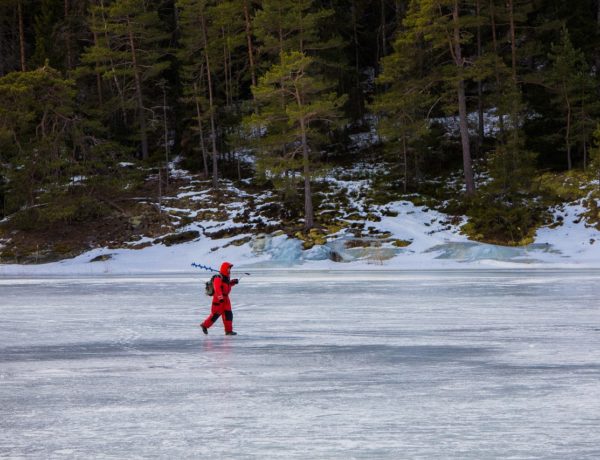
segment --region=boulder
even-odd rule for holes
[[[187,242],[197,239],[200,235],[199,231],[192,230],[168,235],[161,238],[154,240],[154,244],[163,244],[166,246],[170,246]]]
[[[90,263],[97,262],[102,262],[107,261],[111,259],[113,254],[109,253],[110,254],[102,254],[90,260]]]

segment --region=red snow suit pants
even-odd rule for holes
[[[225,332],[232,332],[233,328],[232,324],[233,316],[232,310],[231,303],[228,297],[224,297],[220,303],[217,301],[213,301],[211,309],[211,312],[207,318],[203,321],[202,326],[209,328],[217,321],[220,316],[222,316]]]

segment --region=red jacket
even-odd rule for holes
[[[225,262],[221,265],[220,272],[221,276],[215,277],[213,282],[214,288],[213,303],[217,303],[223,300],[228,297],[231,291],[230,272],[233,265],[229,262]]]

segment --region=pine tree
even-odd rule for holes
[[[286,154],[282,160],[288,162],[301,158],[302,172],[304,180],[304,229],[311,229],[314,225],[314,215],[311,186],[311,157],[315,152],[315,143],[319,135],[318,127],[320,123],[333,123],[339,118],[341,105],[345,102],[345,97],[338,97],[329,84],[310,72],[315,63],[314,59],[298,51],[281,53],[280,64],[272,66],[253,89],[256,102],[260,108],[250,119],[250,123],[257,132],[265,131],[261,136],[261,147],[267,151],[274,148],[281,149],[284,143]],[[282,123],[286,124],[288,129],[282,132],[280,130]]]
[[[99,4],[93,9],[92,27],[97,37],[102,37],[92,47],[88,48],[82,58],[83,62],[91,67],[106,80],[112,79],[121,100],[120,109],[125,113],[134,108],[139,128],[140,150],[142,160],[149,159],[148,129],[148,112],[152,105],[149,100],[150,94],[157,89],[162,74],[171,65],[165,58],[168,51],[164,45],[168,37],[156,10],[147,8],[146,2],[142,0],[117,0],[110,4],[104,0],[99,0]],[[117,104],[113,109],[119,109]]]
[[[254,19],[254,29],[258,39],[260,52],[273,64],[252,91],[259,110],[247,120],[258,140],[259,166],[258,175],[268,170],[276,182],[281,181],[280,189],[291,199],[295,193],[295,170],[301,169],[304,182],[304,199],[305,229],[313,228],[314,222],[311,183],[311,165],[317,138],[321,138],[327,116],[330,124],[340,117],[342,104],[346,98],[338,98],[333,89],[336,83],[325,76],[328,63],[323,53],[339,45],[339,39],[324,32],[325,21],[333,15],[333,10],[320,8],[311,0],[264,0]],[[299,156],[302,162],[297,163]]]
[[[325,39],[322,33],[322,28],[325,22],[335,14],[332,9],[318,8],[314,0],[262,0],[262,7],[257,13],[254,20],[254,29],[260,44],[260,53],[276,60],[280,57],[282,52],[298,51],[304,53],[315,55],[320,51],[329,49],[339,45],[339,41],[335,38]]]
[[[18,21],[19,27],[19,43],[21,71],[27,71],[26,63],[27,59],[26,55],[25,38],[24,13],[24,0],[17,0]]]
[[[214,79],[220,46],[209,39],[208,18],[210,3],[205,0],[181,0],[176,3],[180,11],[181,40],[182,48],[179,54],[180,58],[184,64],[182,71],[182,78],[188,83],[188,90],[184,92],[184,101],[193,104],[196,111],[196,119],[200,140],[205,175],[208,175],[207,153],[205,144],[203,122],[208,120],[210,128],[209,138],[211,146],[212,166],[212,179],[213,189],[218,187],[217,109]]]
[[[75,151],[80,141],[79,135],[81,122],[75,110],[75,89],[72,81],[63,79],[58,71],[47,66],[36,70],[25,72],[14,72],[0,79],[0,149],[3,153],[1,164],[5,167],[4,175],[8,178],[7,193],[7,209],[9,213],[21,209],[32,210],[34,206],[43,204],[42,208],[54,199],[53,192],[59,191],[71,178],[75,163]],[[41,208],[37,213],[45,211]]]
[[[382,72],[376,82],[384,89],[376,98],[369,108],[377,114],[378,130],[386,145],[387,149],[396,152],[400,151],[400,156],[394,155],[396,162],[402,171],[403,181],[403,190],[405,194],[411,179],[409,169],[410,161],[415,165],[412,175],[416,179],[419,161],[419,150],[415,145],[429,132],[429,123],[428,116],[436,102],[431,90],[433,81],[423,73],[423,47],[404,34],[400,34],[395,41],[393,52],[381,61]]]
[[[245,22],[251,18],[245,16],[251,14],[244,10],[248,8],[246,0],[222,0],[208,10],[208,16],[212,19],[208,36],[220,38],[216,41],[220,46],[220,51],[214,54],[220,54],[220,63],[218,67],[222,76],[221,92],[223,93],[225,106],[234,109],[234,102],[238,101],[241,95],[242,86],[249,88],[250,79],[248,73],[252,71],[252,65],[249,61],[251,51],[249,48],[247,30],[248,24]]]
[[[0,79],[0,177],[6,177],[5,192],[5,212],[16,214],[10,224],[23,228],[39,228],[56,223],[61,224],[96,218],[108,212],[107,204],[114,208],[120,208],[113,204],[114,197],[126,185],[132,185],[132,175],[117,165],[122,159],[123,148],[99,136],[97,126],[80,111],[75,81],[62,77],[61,73],[47,65],[34,71],[14,72]]]
[[[468,30],[477,25],[477,19],[472,16],[462,16],[463,1],[455,0],[413,0],[410,5],[402,32],[404,40],[416,42],[422,37],[429,50],[428,54],[432,60],[428,64],[432,77],[444,85],[451,110],[458,111],[463,162],[463,167],[467,196],[475,192],[467,114],[466,83],[470,77],[468,70],[469,64],[464,54],[463,48],[469,40]]]
[[[31,59],[34,66],[42,66],[47,61],[54,67],[59,68],[62,63],[61,54],[62,48],[55,46],[57,35],[56,31],[57,25],[62,21],[62,12],[61,10],[62,0],[41,0],[38,11],[34,18],[35,51]]]
[[[256,79],[255,53],[251,33],[251,5],[249,0],[229,0],[217,2],[202,0],[179,0],[177,4],[179,11],[181,36],[180,40],[181,48],[178,55],[183,64],[181,72],[183,80],[187,83],[184,89],[184,101],[189,108],[195,122],[190,127],[193,132],[199,135],[205,173],[207,175],[208,163],[207,158],[209,149],[212,159],[212,173],[213,187],[217,187],[219,170],[218,166],[220,150],[226,149],[227,134],[233,131],[236,123],[239,123],[239,115],[242,99],[249,96],[251,82]],[[210,140],[210,149],[206,148],[204,139]],[[205,125],[209,126],[205,135]]]
[[[586,150],[587,140],[587,132],[590,132],[589,126],[590,122],[587,113],[587,107],[592,105],[591,99],[595,86],[591,75],[582,52],[574,48],[567,30],[562,31],[560,42],[552,45],[551,53],[549,55],[550,67],[546,75],[546,84],[554,94],[554,103],[561,110],[563,122],[563,141],[565,148],[567,163],[567,169],[573,169],[573,157],[572,150],[578,138],[583,141],[583,149]]]
[[[0,77],[14,70],[25,70],[27,57],[25,53],[27,44],[25,38],[27,17],[25,19],[26,7],[23,0],[6,0],[0,3]]]
[[[539,8],[530,0],[512,0],[499,3],[495,0],[490,0],[489,7],[494,61],[495,91],[489,96],[499,120],[499,132],[495,149],[488,160],[489,173],[492,180],[484,192],[503,203],[512,202],[515,208],[532,206],[528,203],[537,155],[530,150],[525,126],[530,120],[531,106],[530,89],[526,85],[534,81],[531,76],[531,63],[539,52],[540,43],[534,39],[539,27],[528,18],[535,12],[539,14]],[[548,30],[553,29],[553,24],[545,24]]]
[[[593,133],[593,142],[592,147],[590,150],[590,164],[589,173],[591,173],[592,179],[596,181],[597,188],[597,192],[600,192],[600,125],[599,123]]]

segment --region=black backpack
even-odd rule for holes
[[[221,274],[217,274],[212,276],[210,280],[205,283],[205,292],[207,296],[213,296],[214,294],[214,285],[213,283],[215,278],[218,277],[222,279]]]

